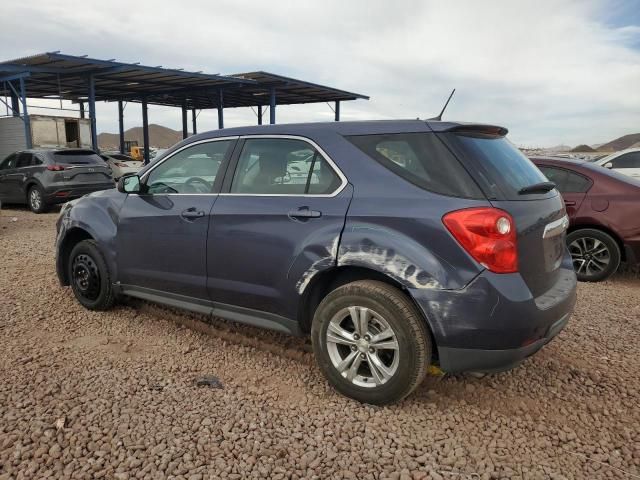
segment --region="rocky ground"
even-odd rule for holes
[[[451,479],[500,478],[640,478],[640,280],[634,275],[621,275],[601,284],[580,284],[578,308],[567,329],[541,352],[513,372],[479,378],[464,376],[429,377],[413,396],[394,406],[381,408],[358,404],[333,392],[314,364],[307,342],[217,320],[205,325],[198,316],[174,312],[140,302],[132,302],[107,313],[86,312],[74,299],[70,290],[58,286],[53,265],[55,212],[37,216],[23,209],[2,209],[0,216],[0,479],[64,478],[104,479],[163,478],[350,478]],[[206,374],[219,378],[223,388],[196,385],[195,380]]]

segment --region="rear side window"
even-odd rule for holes
[[[460,154],[467,165],[473,165],[473,169],[478,175],[479,180],[491,198],[522,200],[529,195],[519,195],[518,192],[525,187],[547,181],[547,180],[537,167],[512,144],[506,138],[496,136],[447,133],[445,136]]]
[[[346,138],[370,157],[385,167],[411,183],[422,188],[436,193],[450,196],[470,198],[483,198],[483,194],[465,169],[450,151],[432,133],[408,133],[404,134],[390,134],[351,136]]]
[[[104,164],[104,162],[98,154],[90,150],[71,150],[65,151],[54,151],[52,155],[55,163],[60,164],[88,165],[89,164]]]
[[[261,139],[246,139],[232,180],[231,193],[252,194],[287,195],[326,195],[335,192],[343,182],[327,161],[311,144],[302,140],[274,138],[263,138]]]
[[[588,178],[565,169],[558,168],[547,166],[539,166],[539,168],[546,177],[555,184],[561,193],[584,193],[590,188],[591,182]]]
[[[18,168],[27,167],[31,165],[33,155],[32,154],[27,152],[24,152],[19,154],[16,168]]]

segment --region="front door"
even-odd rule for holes
[[[16,198],[17,194],[15,188],[15,182],[13,178],[16,172],[16,167],[18,156],[19,155],[15,153],[8,156],[0,165],[0,201],[7,202],[7,203],[11,202],[20,201]]]
[[[209,215],[217,197],[227,159],[236,139],[222,139],[195,143],[177,151],[144,174],[142,193],[128,195],[121,210],[117,239],[117,259],[119,280],[126,289],[132,286],[156,291],[150,293],[166,292],[198,299],[207,299],[206,277],[207,235],[209,224]]]
[[[305,139],[277,137],[245,138],[237,162],[233,162],[228,172],[236,164],[231,183],[225,180],[225,193],[221,194],[212,211],[208,241],[209,289],[211,299],[222,304],[235,305],[278,315],[290,319],[296,318],[299,296],[314,273],[335,264],[337,249],[352,191],[345,178],[317,147]]]

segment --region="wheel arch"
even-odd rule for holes
[[[80,227],[73,227],[65,235],[59,247],[58,272],[61,283],[66,286],[70,285],[70,280],[68,275],[67,266],[69,262],[69,257],[74,247],[83,240],[95,240],[95,238],[86,230]]]
[[[365,267],[348,265],[334,267],[320,272],[313,277],[302,293],[298,311],[298,321],[302,332],[306,334],[310,333],[314,314],[317,307],[320,303],[330,292],[343,285],[360,280],[376,280],[397,288],[400,292],[408,298],[424,321],[433,346],[432,355],[437,358],[437,346],[430,322],[405,286],[393,278],[377,270]]]

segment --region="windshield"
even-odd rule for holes
[[[466,161],[473,164],[488,194],[493,198],[505,198],[516,199],[523,196],[519,193],[523,188],[549,181],[538,168],[511,143],[504,137],[480,135],[449,134],[449,138]]]

